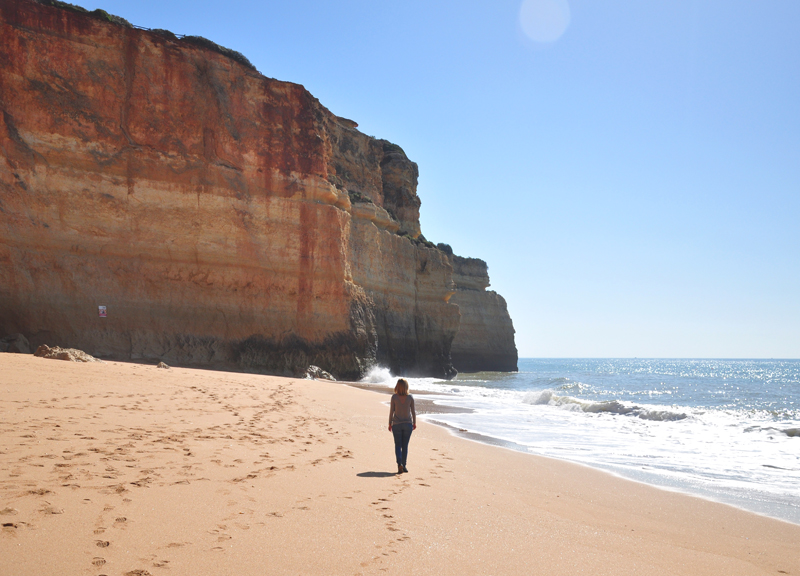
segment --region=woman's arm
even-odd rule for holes
[[[411,403],[410,401],[410,406],[412,417],[412,430],[416,429],[416,417],[415,406],[413,396],[410,397]]]
[[[395,400],[394,395],[393,395],[390,402],[389,421],[388,430],[392,432],[392,423],[393,415],[395,407]]]

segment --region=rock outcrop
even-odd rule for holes
[[[23,334],[16,333],[7,336],[0,339],[0,352],[27,354],[31,354],[30,344]]]
[[[483,260],[472,258],[465,258],[450,254],[450,259],[454,270],[453,279],[456,285],[456,292],[449,301],[458,305],[461,313],[460,327],[452,343],[451,356],[454,367],[461,372],[498,371],[516,371],[518,358],[514,337],[515,332],[504,298],[493,291],[485,290],[489,285],[488,266]]]
[[[342,378],[356,378],[377,362],[399,374],[453,377],[449,350],[460,323],[459,307],[448,301],[455,290],[449,257],[420,237],[417,167],[397,145],[362,134],[354,122],[333,115],[300,85],[262,77],[243,56],[201,39],[138,29],[101,11],[82,13],[51,0],[2,0],[0,8],[0,334],[25,333],[33,346],[55,341],[105,358],[165,360],[173,364],[229,367],[301,375],[311,363]]]
[[[334,377],[328,372],[316,366],[311,365],[313,366],[309,366],[305,374],[305,379],[318,379],[332,381],[336,381],[335,377]]]
[[[81,362],[85,363],[94,362],[103,362],[80,350],[71,348],[51,347],[43,344],[38,347],[34,354],[35,356],[50,359],[55,359],[73,362]]]

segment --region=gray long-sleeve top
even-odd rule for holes
[[[413,396],[409,395],[405,395],[393,394],[391,400],[390,406],[389,425],[409,423],[416,426],[416,415]]]

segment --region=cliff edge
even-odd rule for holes
[[[474,258],[466,258],[451,254],[450,259],[453,269],[453,279],[456,286],[456,291],[449,301],[459,306],[461,315],[460,326],[451,346],[451,356],[454,367],[460,372],[499,371],[517,371],[518,356],[514,338],[515,331],[504,298],[493,291],[485,290],[489,285],[488,267],[485,261]]]
[[[165,361],[171,364],[230,367],[294,375],[313,363],[341,378],[355,379],[376,363],[399,374],[453,377],[450,348],[460,324],[459,308],[453,302],[453,267],[447,255],[420,236],[417,168],[395,144],[363,135],[354,122],[333,115],[300,85],[262,77],[243,56],[202,39],[134,28],[122,19],[45,0],[4,0],[0,5],[0,282],[0,334],[23,333],[34,348],[44,343],[80,348],[98,357]]]

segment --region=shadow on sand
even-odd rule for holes
[[[358,477],[371,478],[381,478],[397,476],[397,472],[377,472],[371,471],[369,472],[364,472],[356,474]]]

